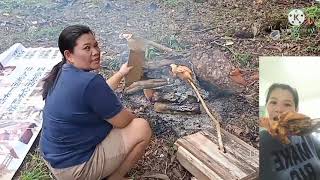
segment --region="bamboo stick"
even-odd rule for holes
[[[196,87],[193,82],[189,79],[188,80],[188,81],[196,93],[200,101],[206,112],[213,121],[216,124],[214,124],[216,127],[218,138],[218,142],[220,151],[225,152],[225,149],[222,141],[220,122],[214,118],[214,117],[208,108],[205,102],[201,96],[201,95]]]

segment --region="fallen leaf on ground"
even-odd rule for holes
[[[170,164],[172,164],[176,158],[176,155],[172,155],[170,160]]]
[[[176,176],[180,178],[182,178],[182,175],[178,169],[174,168],[173,167],[173,171]]]
[[[256,0],[256,4],[260,4],[259,5],[263,4],[263,0]]]
[[[237,136],[241,136],[239,135],[241,134],[245,131],[237,126],[233,125],[229,125],[225,128],[228,129],[229,129],[229,130],[234,132]]]
[[[241,76],[241,71],[243,71],[238,68],[235,69],[230,72],[230,75],[235,76],[240,74]]]
[[[250,76],[250,79],[253,80],[259,80],[259,73],[258,72],[254,72],[254,74]]]
[[[227,40],[225,44],[227,46],[233,45],[235,43],[233,41],[229,40]]]
[[[246,82],[243,77],[243,76],[238,68],[236,69],[231,72],[230,73],[230,77],[235,83],[240,84],[244,86],[246,86],[247,83]]]
[[[259,33],[260,29],[260,24],[255,22],[256,23],[253,23],[251,27],[252,31],[252,32],[255,38]]]

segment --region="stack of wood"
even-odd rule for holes
[[[172,49],[148,40],[129,34],[122,34],[121,36],[127,39],[130,51],[129,56],[128,65],[134,67],[125,78],[125,88],[124,90],[125,94],[133,94],[140,91],[143,91],[146,98],[154,104],[154,108],[155,112],[177,114],[175,113],[196,114],[200,113],[200,107],[196,95],[185,82],[174,77],[171,72],[170,64],[183,64],[189,66],[188,62],[182,60],[166,59],[162,59],[162,60],[145,62],[145,55],[146,47],[151,45],[162,50],[171,52]],[[199,90],[204,96],[205,98],[209,95],[203,90]]]
[[[194,176],[198,179],[205,180],[221,179],[225,180],[242,179],[251,180],[258,179],[259,157],[258,150],[247,144],[235,136],[222,129],[221,128],[222,136],[226,153],[222,153],[218,148],[218,138],[212,133],[208,131],[202,131],[179,139],[175,144],[178,150],[177,153],[177,158],[182,165]]]
[[[143,92],[146,98],[154,105],[154,109],[156,112],[163,113],[178,114],[176,113],[193,114],[197,114],[201,113],[199,104],[198,99],[196,95],[190,86],[185,82],[175,77],[171,73],[170,67],[169,65],[173,63],[178,63],[182,64],[181,61],[166,59],[161,60],[157,61],[146,62],[143,68],[144,69],[142,79],[134,82],[129,86],[125,88],[125,93],[130,95],[139,92]],[[200,89],[200,93],[202,94],[205,99],[208,98],[209,93],[202,89]]]

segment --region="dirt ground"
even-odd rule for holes
[[[305,8],[313,5],[305,1],[288,1],[284,0],[274,1],[216,0],[137,0],[133,1],[125,0],[21,0],[2,0],[0,4],[0,28],[1,40],[0,53],[15,43],[21,43],[27,47],[43,47],[57,46],[57,38],[62,29],[68,25],[75,24],[84,24],[89,26],[96,34],[103,53],[103,63],[108,65],[106,72],[117,69],[120,63],[128,56],[127,43],[119,38],[119,34],[125,32],[131,32],[145,38],[165,45],[178,51],[191,53],[196,50],[209,53],[214,49],[220,49],[235,67],[241,69],[244,75],[244,79],[248,81],[247,86],[237,94],[208,99],[209,106],[217,111],[223,119],[222,126],[226,129],[254,147],[258,148],[258,118],[259,114],[258,103],[258,78],[250,79],[253,74],[258,74],[258,56],[264,56],[289,55],[293,56],[302,55],[314,56],[320,54],[319,42],[319,33],[296,33],[287,23],[287,12],[293,8]],[[159,173],[167,176],[171,179],[190,179],[191,175],[175,159],[173,143],[180,137],[205,129],[211,128],[210,121],[205,113],[181,118],[153,112],[151,108],[139,110],[146,101],[142,100],[135,106],[135,100],[144,96],[138,95],[122,99],[126,105],[137,111],[138,114],[149,120],[154,132],[151,144],[142,160],[128,174],[136,179],[140,179],[144,176]],[[19,179],[32,165],[32,158],[26,158],[15,178]],[[272,30],[281,30],[281,38],[274,41],[269,35]],[[156,51],[150,51],[150,57],[166,55]],[[29,153],[28,157],[37,154],[37,144]],[[207,91],[210,95],[210,90],[203,87]],[[221,46],[227,42],[227,46]]]

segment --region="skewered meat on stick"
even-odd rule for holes
[[[192,74],[192,72],[188,67],[180,65],[179,66],[175,64],[171,64],[170,66],[171,66],[172,73],[176,76],[177,76],[181,79],[186,81],[190,80],[193,81]]]
[[[305,135],[314,132],[319,132],[320,130],[320,118],[315,119],[311,119],[307,117],[308,118],[302,119],[297,119],[289,121],[287,124],[288,131],[292,134],[297,135]]]
[[[286,144],[290,144],[290,140],[288,138],[289,135],[302,135],[307,134],[313,131],[316,131],[320,126],[320,119],[315,119],[313,120],[306,116],[302,114],[294,112],[286,112],[277,117],[271,122],[273,123],[268,123],[271,121],[267,118],[262,118],[260,122],[260,126],[267,128],[272,136],[278,137],[282,143]]]
[[[213,121],[215,123],[218,137],[219,148],[222,152],[226,152],[225,151],[222,140],[220,127],[220,123],[211,113],[206,104],[202,98],[198,90],[194,84],[193,81],[192,76],[192,72],[188,67],[174,64],[171,64],[171,69],[174,76],[178,76],[179,78],[188,82],[189,82],[192,87],[197,95],[197,96],[201,102],[201,103],[204,108],[206,112]]]

